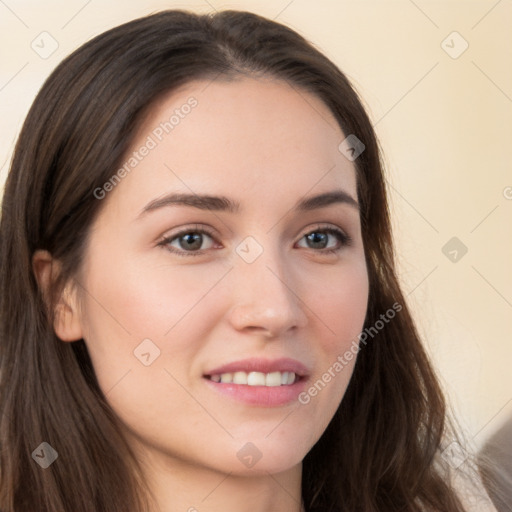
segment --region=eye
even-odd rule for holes
[[[189,227],[182,230],[175,234],[164,237],[158,245],[167,249],[167,250],[180,256],[199,256],[209,249],[218,248],[213,234],[204,228],[194,227]],[[339,252],[344,247],[350,245],[352,239],[340,229],[331,227],[319,227],[303,236],[296,245],[301,248],[313,249],[322,254]]]
[[[171,252],[184,256],[200,255],[202,251],[213,248],[214,244],[213,235],[203,228],[195,228],[183,230],[173,235],[165,237],[158,245],[165,247]]]
[[[345,246],[350,245],[351,239],[348,235],[339,229],[330,227],[326,228],[318,228],[308,233],[301,238],[298,243],[298,246],[303,248],[316,249],[322,252],[333,253],[341,250]],[[306,245],[300,243],[304,241]]]

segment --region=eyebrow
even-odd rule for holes
[[[240,203],[224,196],[218,196],[178,193],[172,193],[163,197],[153,200],[144,207],[139,216],[140,217],[147,213],[169,206],[188,206],[203,210],[228,212],[232,213],[236,213],[240,211]],[[358,210],[359,210],[359,203],[349,194],[342,190],[334,190],[305,198],[300,201],[291,209],[297,211],[309,211],[329,206],[333,204],[346,204]]]

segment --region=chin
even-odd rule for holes
[[[235,457],[228,457],[225,461],[229,467],[225,470],[241,476],[248,476],[276,474],[285,472],[302,464],[302,461],[311,447],[299,439],[293,437],[285,438],[278,436],[273,440],[271,435],[266,438],[263,435],[259,437],[254,436],[245,442],[233,441]]]

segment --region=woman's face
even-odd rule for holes
[[[193,82],[161,100],[146,118],[120,172],[95,195],[106,203],[93,225],[79,281],[83,291],[78,322],[90,354],[100,386],[136,446],[162,461],[191,463],[228,473],[280,472],[298,465],[326,428],[343,397],[356,360],[342,357],[354,348],[365,317],[368,295],[368,282],[357,202],[355,165],[338,150],[345,137],[327,107],[320,100],[281,81],[243,78],[233,81]]]

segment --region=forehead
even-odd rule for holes
[[[243,77],[233,80],[193,81],[160,99],[148,112],[123,162],[129,175],[118,188],[125,190],[125,194],[137,195],[142,201],[171,190],[228,195],[238,199],[241,204],[252,200],[279,199],[283,194],[295,203],[297,198],[309,191],[322,192],[334,188],[342,188],[356,197],[356,178],[354,165],[339,151],[339,145],[345,137],[332,113],[320,99],[281,80]]]

